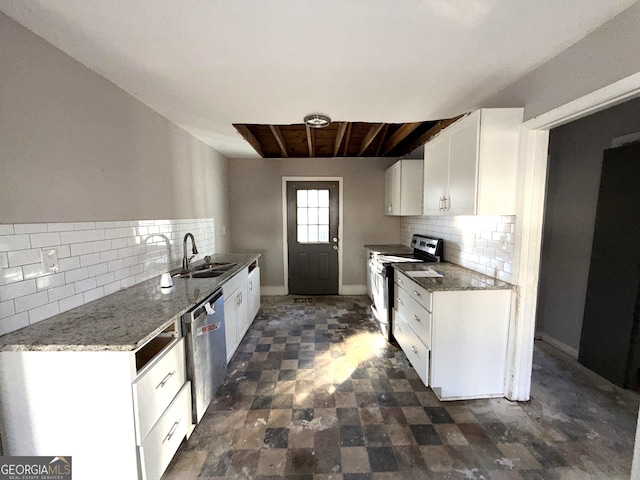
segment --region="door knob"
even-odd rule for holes
[[[336,243],[338,242],[338,238],[337,237],[333,237],[332,241]]]
[[[338,246],[336,244],[335,246],[334,244],[333,249],[337,251],[338,250]]]

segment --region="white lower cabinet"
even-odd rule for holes
[[[424,383],[432,388],[440,400],[453,400],[496,397],[504,396],[509,319],[512,297],[512,290],[503,289],[489,290],[439,291],[429,292],[403,273],[395,271],[395,285],[393,320],[394,336]]]
[[[182,388],[139,447],[143,478],[146,480],[159,479],[169,464],[182,441],[185,437],[190,427],[191,419],[191,405],[190,382],[187,382]]]
[[[157,336],[136,351],[0,351],[0,390],[3,394],[0,424],[3,454],[11,456],[53,455],[60,452],[72,457],[73,477],[78,479],[109,480],[116,478],[124,480],[159,480],[181,442],[190,431],[191,415],[191,400],[190,385],[186,378],[184,344],[178,319]]]
[[[227,362],[229,362],[254,319],[260,307],[260,284],[259,269],[256,261],[232,277],[223,287],[225,318],[225,336],[227,355]]]

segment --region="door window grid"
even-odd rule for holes
[[[329,189],[311,190],[297,190],[297,239],[298,243],[329,243]]]

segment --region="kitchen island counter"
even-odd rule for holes
[[[211,254],[211,263],[236,263],[234,267],[215,278],[173,278],[174,286],[167,294],[160,287],[160,277],[156,277],[37,323],[0,337],[0,351],[134,351],[155,337],[190,308],[203,300],[210,294],[222,286],[237,273],[258,259],[261,254]],[[192,264],[197,267],[203,261]]]
[[[468,269],[455,264],[444,262],[438,263],[402,263],[392,264],[392,267],[408,276],[418,284],[430,292],[441,291],[493,290],[513,289],[515,287],[508,283],[497,279]],[[423,272],[432,270],[444,276],[438,277],[413,276],[411,272]]]

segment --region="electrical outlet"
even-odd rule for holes
[[[42,268],[44,273],[53,273],[59,271],[59,266],[57,253],[57,249],[49,249],[45,250],[41,250],[41,260]]]

